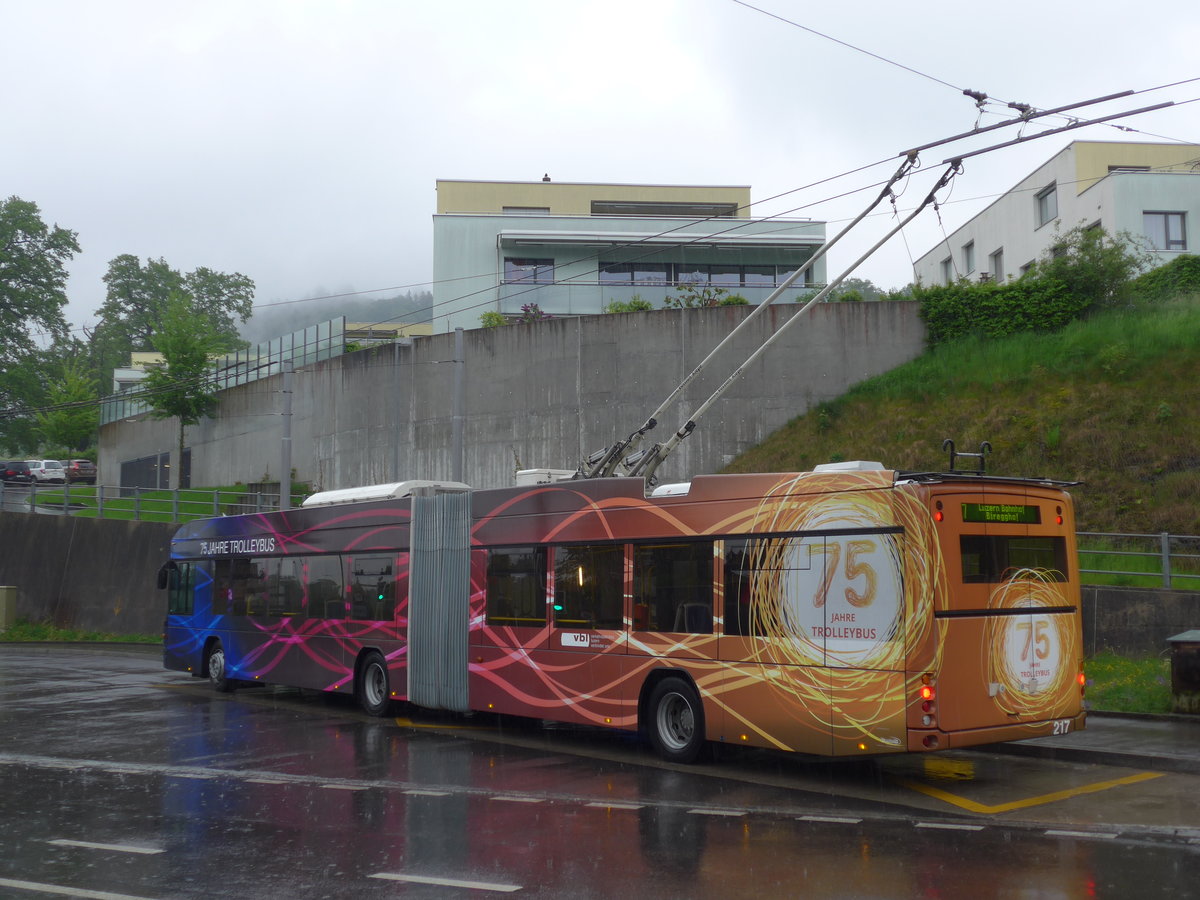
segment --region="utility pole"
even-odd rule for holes
[[[464,329],[458,326],[455,330],[454,353],[454,374],[452,420],[452,481],[463,482],[464,464],[465,394]]]
[[[279,510],[287,510],[291,508],[292,433],[292,406],[293,388],[292,388],[294,360],[286,357],[283,361],[283,378],[282,391],[283,397],[282,420],[280,489]]]

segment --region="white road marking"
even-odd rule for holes
[[[72,887],[0,878],[0,887],[22,890],[75,898],[83,898],[83,900],[154,900],[145,897],[101,891],[95,891]]]
[[[397,873],[377,873],[368,877],[379,879],[441,886],[456,887],[499,892],[513,892],[521,890],[521,886],[508,884],[492,883],[464,880],[409,875]]]
[[[589,807],[610,809],[637,810],[644,808],[644,804],[613,802],[591,802],[585,805]]]
[[[52,845],[104,850],[149,855],[159,854],[165,852],[163,849],[120,844],[101,843],[66,839],[53,839],[46,842]]]
[[[491,798],[494,800],[507,802],[526,803],[532,804],[544,802],[544,798],[512,795],[498,795]]]
[[[332,790],[355,791],[363,791],[369,789],[364,785],[326,783],[325,783],[319,786],[323,788]]]
[[[957,824],[951,823],[917,822],[914,827],[920,828],[969,831],[978,831],[983,830],[984,826],[980,825]]]
[[[1073,837],[1100,839],[1113,839],[1119,836],[1115,833],[1110,833],[1090,832],[1066,830],[1052,830],[1054,829],[1043,832],[1048,836]]]
[[[857,824],[862,822],[861,818],[829,816],[813,815],[804,815],[797,817],[798,820],[825,823],[850,824]]]
[[[263,784],[270,785],[278,785],[290,783],[282,779],[261,778],[251,778],[246,779],[247,783]]]
[[[448,796],[449,792],[445,791],[414,789],[403,790],[406,795],[419,796]]]
[[[732,810],[710,809],[695,808],[687,811],[691,814],[716,816],[737,817],[742,817],[746,815],[746,811]]]

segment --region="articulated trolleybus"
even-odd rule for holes
[[[159,582],[168,592],[164,656],[165,667],[190,672],[224,691],[242,683],[273,683],[355,696],[369,714],[385,715],[394,701],[465,712],[484,711],[644,732],[661,757],[691,762],[709,741],[835,756],[934,750],[1069,732],[1084,727],[1080,606],[1072,504],[1064,483],[962,472],[907,474],[856,461],[795,474],[712,475],[651,490],[643,478],[582,479],[476,492],[456,483],[411,482],[313,495],[301,509],[196,521],[180,528]]]

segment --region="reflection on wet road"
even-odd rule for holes
[[[464,718],[415,717],[420,728],[360,717],[350,706],[295,692],[252,691],[217,697],[186,677],[160,671],[154,658],[67,650],[27,651],[0,646],[0,896],[158,897],[463,897],[505,893],[533,897],[691,897],[1194,896],[1200,871],[1200,834],[1163,827],[1116,827],[1083,811],[1037,821],[963,816],[960,810],[895,783],[900,777],[930,784],[935,777],[916,768],[921,760],[943,760],[943,783],[959,791],[991,764],[986,757],[908,757],[892,771],[865,761],[813,764],[770,755],[735,755],[715,766],[684,770],[658,763],[626,736],[491,723],[477,730]],[[1107,804],[1118,823],[1147,796],[1134,794]],[[1196,778],[1165,776],[1127,791],[1175,779],[1174,792],[1194,791]]]

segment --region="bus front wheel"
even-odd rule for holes
[[[692,763],[699,757],[706,743],[703,710],[699,696],[686,680],[676,677],[667,677],[654,686],[648,701],[648,733],[652,744],[659,755],[666,760],[679,763]]]
[[[358,689],[360,703],[364,711],[370,716],[385,716],[390,704],[389,677],[386,661],[380,653],[373,651],[363,659],[360,671]]]
[[[217,692],[229,692],[233,690],[234,684],[233,680],[229,678],[227,674],[225,654],[221,642],[217,640],[210,645],[207,653],[206,666],[209,682]]]

